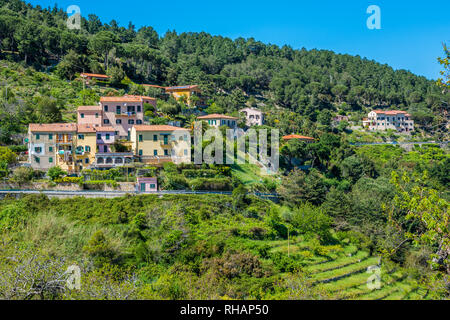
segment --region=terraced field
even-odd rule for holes
[[[331,253],[326,256],[320,256],[316,254],[303,242],[295,242],[295,240],[290,243],[289,252],[292,256],[302,255],[302,259],[305,263],[303,270],[308,273],[310,279],[313,284],[330,293],[335,297],[339,299],[390,300],[411,299],[415,300],[425,298],[427,294],[426,290],[419,288],[415,282],[408,278],[404,270],[396,269],[388,269],[382,264],[380,271],[381,280],[379,289],[371,289],[367,284],[369,277],[375,273],[368,271],[368,267],[378,265],[380,261],[379,257],[371,257],[368,252],[356,249],[357,247],[350,245]],[[286,241],[278,241],[273,243],[272,252],[282,252],[287,253],[288,249]]]

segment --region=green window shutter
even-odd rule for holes
[[[139,135],[139,142],[142,142],[143,140],[143,135]]]
[[[53,152],[53,147],[49,147],[49,152]]]
[[[49,163],[53,163],[53,158],[51,157],[49,157]]]
[[[52,140],[53,138],[53,134],[49,134],[49,140]]]
[[[143,151],[141,148],[139,151],[139,156],[142,156],[143,155]]]
[[[40,134],[36,134],[35,136],[36,140],[39,140],[40,138]]]

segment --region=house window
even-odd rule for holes
[[[139,135],[139,142],[142,142],[143,140],[143,135]]]
[[[187,156],[188,154],[188,150],[186,149],[184,149],[184,155]]]
[[[42,152],[42,148],[40,147],[35,147],[35,152],[37,153],[41,153]]]
[[[168,156],[168,150],[166,149],[164,149],[164,155],[167,156]]]
[[[109,124],[111,122],[107,119],[104,119],[103,123],[105,124]]]
[[[122,123],[121,119],[116,119],[116,124],[121,124]]]
[[[137,107],[137,112],[141,112],[141,107],[139,104]]]
[[[49,148],[49,152],[53,152],[53,147],[50,146]]]
[[[79,134],[78,137],[79,138],[77,139],[84,140],[84,135],[83,134]]]
[[[143,154],[143,150],[141,149],[139,149],[139,156],[142,156]]]
[[[85,146],[85,150],[86,152],[90,152],[91,151],[91,147],[89,146]]]
[[[109,140],[110,138],[110,134],[107,133],[105,136],[106,136],[106,140]]]
[[[82,118],[84,118],[84,113],[81,113],[80,116]]]
[[[85,161],[86,164],[89,164],[89,158],[86,158]]]
[[[39,157],[35,157],[35,161],[36,163],[40,163],[40,158]]]
[[[121,113],[121,106],[116,106],[116,114],[120,115]]]
[[[142,124],[142,120],[136,120],[136,124]]]
[[[157,150],[155,148],[154,152],[154,156],[157,156],[158,154]]]
[[[101,134],[97,134],[97,139],[100,140],[101,140],[102,136],[101,138]]]
[[[104,107],[104,111],[107,112],[108,112],[108,105],[105,105]]]
[[[106,145],[104,147],[103,145],[103,150],[105,153],[108,152],[108,149]]]
[[[53,158],[51,157],[49,157],[49,163],[53,163]]]
[[[134,120],[133,119],[129,119],[131,120],[128,120],[128,124],[134,124]]]
[[[155,184],[150,184],[150,188],[153,189],[155,189]]]
[[[35,136],[36,140],[39,140],[40,138],[40,134],[36,134]]]
[[[95,115],[95,118],[98,118],[99,114],[97,112]]]
[[[52,140],[53,138],[53,134],[49,134],[49,140]]]
[[[158,136],[157,135],[153,135],[153,141],[157,141],[158,140]]]

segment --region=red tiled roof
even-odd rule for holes
[[[166,87],[156,85],[146,84],[142,84],[142,86],[154,87],[155,88],[165,89]]]
[[[128,96],[114,97],[104,96],[106,97],[101,97],[100,100],[102,102],[140,102],[142,101],[141,97],[135,96]]]
[[[59,123],[41,124],[37,124],[29,123],[29,128],[31,132],[74,132],[78,129],[76,123]]]
[[[198,85],[188,85],[184,86],[179,86],[165,87],[165,90],[168,91],[183,90],[187,90],[194,89],[198,88]]]
[[[315,140],[314,138],[306,136],[299,135],[295,134],[290,134],[292,135],[287,135],[282,137],[283,140],[297,139],[310,140]]]
[[[141,99],[150,100],[155,100],[157,99],[152,97],[146,96],[132,95],[128,95],[128,94],[123,97],[128,97]]]
[[[406,111],[394,110],[385,110],[387,111],[379,110],[374,110],[372,111],[378,114],[394,115],[399,114],[407,114],[407,112]]]
[[[210,115],[200,116],[196,118],[199,119],[229,119],[236,120],[239,118],[230,116],[219,114],[208,114]]]
[[[182,130],[186,130],[187,132],[187,129],[174,126],[166,125],[135,125],[134,127],[136,131],[169,131]]]
[[[113,132],[115,131],[114,127],[110,126],[103,126],[99,127],[95,127],[95,130],[98,132]]]
[[[98,105],[94,106],[79,106],[77,109],[77,111],[102,111],[102,107]]]
[[[109,78],[109,76],[101,74],[87,73],[81,73],[80,76],[83,77],[90,77],[105,78],[103,79]]]
[[[90,124],[78,124],[77,127],[77,132],[82,133],[95,133],[97,128]]]

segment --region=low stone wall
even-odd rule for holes
[[[113,191],[134,192],[136,189],[136,184],[133,182],[118,182],[116,188],[111,185],[105,184],[96,186],[92,188],[82,188],[84,187],[74,183],[61,183],[55,184],[47,182],[33,182],[28,184],[20,185],[15,184],[7,182],[0,182],[0,190],[20,189],[25,190],[44,190],[67,191],[75,191],[90,190],[109,191]]]
[[[130,192],[134,192],[136,189],[136,184],[133,182],[119,182],[117,188],[112,187],[114,186],[105,185],[104,190],[105,191],[119,191]]]

